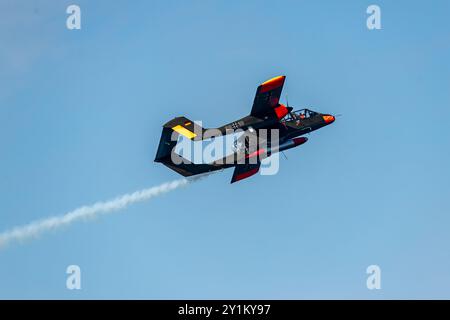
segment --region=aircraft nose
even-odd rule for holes
[[[324,120],[326,124],[330,124],[334,122],[335,121],[335,117],[331,115],[324,115],[323,117],[323,121]]]

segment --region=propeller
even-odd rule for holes
[[[289,113],[291,113],[293,109],[293,108],[289,106],[288,97],[288,95],[286,95],[286,106],[288,110]]]

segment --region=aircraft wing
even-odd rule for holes
[[[280,98],[283,87],[285,80],[285,76],[277,76],[261,84],[257,89],[253,104],[252,109],[250,114],[256,117],[275,116],[279,119],[283,118],[288,112],[287,108],[283,105],[279,103]]]
[[[242,160],[244,163],[238,163],[235,167],[231,182],[232,183],[245,179],[255,174],[259,171],[260,166],[260,162],[258,158],[260,154],[261,154],[267,151],[263,148],[267,148],[267,141],[261,137],[258,137],[257,133],[247,131],[244,135],[240,137],[237,143],[239,146],[236,155],[237,161]],[[251,163],[250,161],[253,159]]]
[[[259,171],[260,166],[260,162],[259,162],[255,164],[245,164],[237,165],[234,170],[231,182],[232,183],[245,179],[255,174]]]

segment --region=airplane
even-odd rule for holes
[[[193,141],[209,139],[208,130],[184,117],[177,117],[164,124],[156,156],[154,161],[161,163],[185,177],[202,174],[227,168],[235,167],[231,182],[232,183],[242,180],[254,175],[259,171],[261,160],[276,152],[280,152],[303,144],[309,139],[301,136],[331,124],[335,121],[335,116],[328,114],[324,114],[308,109],[293,111],[293,107],[279,103],[282,90],[286,76],[278,76],[266,81],[258,86],[250,114],[240,119],[211,130],[225,135],[232,130],[243,130],[247,135],[244,141],[237,141],[241,146],[236,148],[235,152],[225,158],[209,163],[194,163],[182,157],[174,151],[179,135],[183,136]],[[268,144],[269,139],[263,139],[265,148],[261,148],[261,142],[249,144],[249,135],[258,136],[259,129],[278,129],[279,140],[277,145]]]

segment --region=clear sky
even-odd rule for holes
[[[308,107],[324,113],[343,114],[333,125],[312,133],[307,144],[287,151],[278,175],[253,177],[230,186],[231,169],[194,184],[90,222],[76,224],[0,251],[0,298],[139,298],[159,299],[164,298],[288,298],[450,298],[450,168],[450,62],[450,4],[447,0],[419,1],[132,1],[0,1],[0,164],[0,231],[53,215],[59,215],[78,207],[179,178],[175,172],[153,162],[163,123],[178,115],[202,121],[205,127],[217,127],[249,113],[258,84],[281,73],[287,76],[282,101],[287,93],[290,104],[298,108]],[[74,2],[82,8],[82,30],[66,29],[66,7]],[[369,31],[366,26],[366,8],[372,3],[381,7],[382,29]],[[66,267],[73,264],[81,266],[82,290],[66,289]],[[381,267],[381,290],[366,289],[366,267],[375,264]]]

